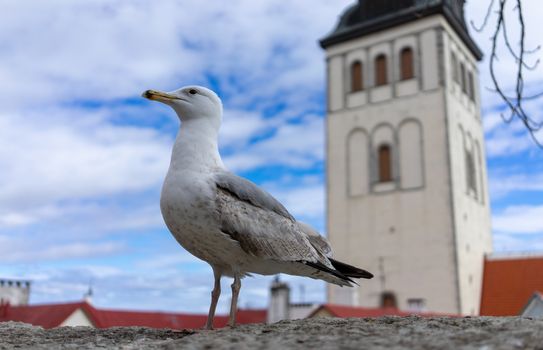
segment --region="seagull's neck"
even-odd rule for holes
[[[189,170],[201,172],[209,172],[210,169],[224,168],[218,149],[218,126],[205,119],[194,119],[183,122],[178,133],[173,149],[170,167],[170,170]]]

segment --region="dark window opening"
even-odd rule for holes
[[[471,100],[474,101],[475,101],[475,93],[474,80],[473,73],[469,72],[468,73],[468,94]]]
[[[473,153],[467,150],[465,151],[466,167],[466,174],[467,190],[469,194],[472,190],[475,195],[477,193],[476,176],[475,162],[474,160]]]
[[[456,55],[453,52],[451,55],[452,77],[454,82],[455,81],[456,83],[460,83],[458,68],[458,63]]]
[[[386,291],[381,294],[381,307],[384,308],[397,308],[397,302],[396,297],[394,293],[389,291]]]
[[[375,85],[378,86],[385,85],[388,83],[387,70],[387,60],[385,55],[381,54],[375,60]]]
[[[352,64],[351,69],[351,91],[354,92],[360,91],[364,89],[363,82],[362,63],[358,61],[357,61]]]
[[[401,51],[400,58],[400,64],[401,80],[413,79],[414,75],[413,52],[411,48],[405,48]]]
[[[467,93],[467,89],[466,74],[466,70],[464,64],[461,63],[460,66],[460,71],[461,87],[463,92],[466,93]]]
[[[391,159],[392,161],[391,153],[391,149],[389,145],[381,145],[378,150],[379,175],[379,182],[387,182],[392,181],[392,172]]]
[[[421,298],[409,298],[407,302],[409,311],[417,312],[421,312],[425,311],[426,306],[426,302],[425,299]]]

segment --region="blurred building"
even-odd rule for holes
[[[276,277],[270,287],[270,293],[269,306],[267,312],[267,323],[273,323],[287,319],[302,319],[307,317],[315,310],[319,307],[319,303],[291,303],[290,292],[290,288],[287,283],[280,281],[278,277]]]
[[[30,289],[31,281],[22,280],[4,279],[0,279],[0,305],[9,304],[15,306],[20,306],[29,304]]]
[[[543,318],[543,294],[536,292],[529,301],[523,310],[522,314],[520,315],[527,317],[539,318]]]
[[[361,283],[360,288],[344,288],[328,285],[329,303],[373,308],[391,306],[406,310],[476,315],[480,308],[484,256],[492,251],[489,203],[477,65],[483,54],[469,35],[464,18],[463,0],[402,1],[360,0],[343,13],[336,28],[320,42],[326,52],[327,80],[327,232],[337,257],[374,273],[377,280]]]
[[[412,311],[401,310],[393,306],[388,306],[372,308],[341,305],[334,304],[306,303],[290,303],[290,289],[287,283],[281,282],[276,278],[273,282],[270,289],[270,298],[269,307],[267,313],[267,322],[272,323],[287,319],[299,319],[317,317],[337,317],[341,318],[356,317],[371,317],[394,316],[406,316],[415,314],[419,316],[427,317],[436,316],[457,316],[459,315],[430,313],[419,311]]]

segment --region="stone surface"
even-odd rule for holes
[[[349,319],[321,318],[279,322],[271,325],[247,325],[232,329],[223,329],[211,331],[197,330],[178,331],[132,327],[97,329],[86,327],[66,327],[49,330],[15,322],[0,323],[0,349],[186,349],[359,349],[363,348],[374,349],[534,349],[543,350],[543,320],[516,317],[500,318],[485,317],[461,318],[384,317],[371,319]]]

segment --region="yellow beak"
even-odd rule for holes
[[[181,99],[178,97],[164,92],[153,90],[146,90],[141,96],[150,100],[154,100],[163,102],[177,99]]]

